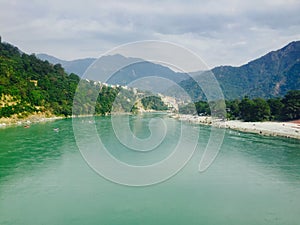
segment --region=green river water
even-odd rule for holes
[[[300,141],[291,139],[267,137],[227,130],[220,152],[213,164],[203,173],[198,172],[198,166],[210,133],[210,127],[188,124],[188,129],[200,131],[199,145],[191,159],[184,168],[171,178],[161,183],[143,187],[125,186],[111,182],[94,172],[86,163],[77,147],[72,126],[72,118],[45,123],[33,124],[30,128],[16,127],[0,129],[0,225],[30,225],[90,224],[117,225],[197,225],[201,224],[208,225],[257,225],[261,224],[296,225],[300,223]],[[112,149],[111,154],[123,161],[134,164],[149,164],[166,157],[172,152],[166,147],[176,145],[180,122],[160,115],[173,124],[171,135],[167,135],[158,154],[151,153],[141,156],[137,153],[126,153],[126,146],[118,145],[110,124],[110,117],[95,117],[95,124],[107,147]],[[131,116],[130,122],[133,132],[142,139],[150,135],[147,126],[152,114],[144,116]],[[91,118],[77,118],[82,123],[88,123]],[[55,132],[53,128],[59,128],[59,132]]]

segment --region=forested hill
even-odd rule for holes
[[[24,117],[35,112],[45,112],[57,115],[71,115],[72,109],[72,99],[80,78],[74,74],[67,75],[60,64],[53,65],[48,62],[37,59],[35,55],[29,55],[21,52],[18,48],[6,43],[0,43],[0,78],[1,116],[8,117],[15,114],[19,117]]]
[[[219,82],[226,99],[240,99],[247,95],[251,98],[258,97],[264,98],[282,97],[290,90],[300,90],[300,41],[295,41],[276,51],[273,51],[240,67],[224,66],[217,67],[212,70],[218,81]],[[202,92],[192,80],[185,80],[181,84],[185,90],[189,90],[192,96],[196,99],[203,99],[204,96]]]
[[[60,64],[53,65],[46,61],[39,60],[35,55],[29,55],[22,52],[17,48],[7,43],[0,43],[0,117],[6,117],[25,118],[29,115],[36,114],[61,115],[68,116],[72,115],[73,98],[80,79],[76,74],[67,74]],[[129,89],[123,90],[123,87],[113,87],[93,81],[83,80],[81,90],[85,92],[95,92],[99,93],[96,103],[96,105],[87,98],[85,93],[81,94],[76,100],[79,106],[74,113],[79,114],[88,114],[92,112],[91,108],[95,107],[95,114],[105,114],[110,113],[114,100],[122,88],[124,97],[120,98],[116,106],[119,111],[128,111],[132,110],[129,103],[129,99],[135,99],[135,94],[140,94],[137,90]]]
[[[263,56],[239,67],[227,66],[221,66],[213,68],[212,71],[219,82],[226,99],[240,99],[247,95],[251,98],[259,97],[263,98],[282,97],[290,90],[295,90],[300,89],[300,41],[295,41],[278,50],[270,52]],[[117,73],[107,83],[124,85],[134,78],[152,75],[159,75],[164,78],[173,80],[177,83],[181,82],[181,86],[186,90],[197,100],[204,100],[204,94],[197,86],[186,74],[175,72],[164,66],[148,62],[144,62],[124,68]],[[40,54],[38,57],[53,63],[61,63],[66,70],[72,72],[76,71],[76,74],[81,75],[94,59],[82,59],[70,61],[64,61],[48,55]],[[108,65],[113,61],[114,63],[123,62],[137,61],[120,55],[114,55],[103,58]],[[160,92],[166,88],[164,83],[150,85],[155,89],[154,91]],[[164,94],[180,97],[180,91],[171,89]],[[203,72],[197,72],[192,75],[200,74]],[[158,87],[163,87],[160,91]]]
[[[290,90],[295,90],[300,89],[300,41],[295,41],[280,49],[269,53],[240,67],[218,67],[212,70],[222,85],[226,95],[234,94],[235,91],[238,96],[262,97],[265,98],[283,96]],[[231,97],[237,97],[236,95]]]

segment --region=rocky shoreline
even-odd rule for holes
[[[183,121],[192,122],[190,123],[206,125],[235,130],[243,132],[254,133],[267,136],[277,136],[289,138],[300,139],[300,121],[282,122],[244,122],[239,120],[235,120],[223,121],[219,119],[214,119],[208,116],[199,116],[176,114],[170,114],[170,117]],[[27,126],[33,123],[38,123],[52,121],[65,118],[65,117],[50,116],[45,114],[34,114],[24,119],[12,118],[0,118],[0,128],[4,128],[14,126]],[[83,115],[78,117],[84,117]]]
[[[37,123],[52,121],[65,118],[66,117],[60,117],[43,113],[38,113],[40,114],[33,114],[25,118],[20,119],[20,118],[15,117],[7,118],[0,118],[0,128],[3,128],[17,126],[29,126],[30,124]]]
[[[243,132],[254,133],[267,136],[276,136],[289,138],[300,139],[300,121],[284,122],[245,122],[238,120],[234,120],[224,121],[217,119],[213,120],[212,117],[204,116],[182,115],[175,114],[170,116],[177,119],[182,121],[186,121],[197,124],[209,125],[217,127],[235,130]]]

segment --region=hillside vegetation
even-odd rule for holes
[[[22,52],[17,48],[7,43],[0,43],[0,117],[10,117],[25,118],[30,115],[42,113],[49,116],[53,115],[64,116],[71,116],[74,97],[80,78],[72,73],[68,75],[60,64],[51,64],[47,61],[43,61],[39,59],[34,55],[29,55]],[[75,100],[76,106],[74,113],[78,115],[90,113],[104,115],[110,113],[115,99],[122,87],[118,86],[113,87],[96,82],[81,79],[79,92]],[[132,107],[132,103],[137,97],[136,93],[131,89],[126,90],[122,90],[122,97],[119,97],[115,103],[115,109],[122,112],[130,112]],[[93,95],[98,97],[94,101],[89,97]],[[143,93],[137,93],[139,96]]]
[[[273,98],[266,100],[262,98],[257,98],[251,99],[246,95],[242,100],[238,99],[232,100],[226,100],[225,103],[226,103],[227,119],[239,119],[243,120],[247,122],[252,121],[281,121],[296,120],[300,119],[300,90],[291,90],[282,98]],[[211,106],[207,102],[203,101],[199,101],[194,103],[190,103],[179,108],[179,112],[183,114],[211,115]]]
[[[2,104],[0,115],[2,117],[8,117],[16,114],[20,118],[25,117],[35,112],[43,112],[47,111],[51,114],[60,115],[71,115],[72,109],[72,98],[76,89],[77,84],[79,81],[79,77],[74,74],[67,75],[60,64],[53,65],[46,61],[42,61],[36,58],[35,55],[28,55],[21,52],[18,48],[6,43],[0,43],[0,93]],[[9,104],[8,99],[11,99]]]
[[[300,90],[300,41],[294,41],[278,50],[270,52],[261,57],[239,67],[227,66],[222,66],[216,67],[211,70],[218,81],[226,99],[228,100],[237,99],[241,99],[245,96],[249,96],[249,98],[267,98],[282,97],[290,90]],[[112,63],[122,65],[130,63],[132,64],[124,68],[116,73],[108,82],[111,84],[128,85],[133,80],[147,76],[153,76],[158,75],[179,84],[183,89],[187,91],[194,100],[205,100],[205,95],[197,85],[187,74],[175,72],[164,66],[145,61],[140,63],[141,59],[127,58],[120,55],[114,55],[101,58],[104,63],[102,70],[107,70],[104,65]],[[95,59],[82,59],[70,61],[64,61],[48,55],[43,54],[38,56],[55,64],[60,62],[67,71],[82,75],[85,70]],[[160,82],[160,83],[149,86],[147,90],[159,92],[165,91],[161,94],[172,96],[183,97],[180,89],[170,86],[166,92],[167,82]],[[191,73],[198,82],[205,82],[205,77],[203,71]]]
[[[215,76],[219,83],[224,95],[225,99],[229,100],[236,99],[240,99],[245,96],[249,96],[249,98],[265,98],[263,99],[271,98],[282,97],[290,90],[300,90],[300,41],[295,41],[276,51],[273,51],[259,58],[239,67],[226,66],[214,67],[211,71]],[[196,82],[192,79],[181,81],[180,86],[189,93],[192,98],[196,101],[205,100],[205,96],[203,92]],[[196,72],[192,74],[197,81],[201,82],[205,82],[205,71],[203,72]],[[171,90],[171,93],[176,95],[177,90]]]
[[[136,89],[86,80],[81,80],[75,73],[68,74],[60,64],[53,64],[39,59],[34,55],[29,55],[22,52],[17,48],[7,43],[0,43],[0,117],[7,117],[24,118],[34,114],[65,116],[89,114],[105,115],[113,112],[138,112],[140,107],[147,110],[164,110],[168,109],[159,96],[146,97],[150,93],[144,93]],[[239,118],[248,121],[279,120],[291,120],[300,118],[300,52],[300,42],[293,42],[282,49],[268,54],[241,67],[218,67],[213,70],[227,96],[239,96],[232,100],[227,100],[227,117],[231,119]],[[188,80],[179,83],[196,99],[201,100],[184,106],[179,109],[179,113],[196,113],[209,116],[211,109],[205,99],[205,95],[195,85],[192,81]],[[140,73],[150,65],[146,63],[145,68],[138,64]],[[74,100],[74,96],[79,83],[81,87]],[[73,102],[76,106],[74,110]]]

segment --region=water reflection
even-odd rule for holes
[[[300,183],[300,153],[299,148],[300,144],[300,140],[275,137],[262,136],[255,134],[244,133],[234,134],[232,132],[228,131],[223,144],[223,149],[230,154],[239,154],[238,158],[243,158],[243,163],[250,168],[248,169],[256,172],[258,176],[262,176],[270,182],[275,182]]]
[[[228,130],[220,153],[211,167],[204,174],[197,171],[199,162],[209,135],[210,127],[201,126],[199,140],[202,144],[192,159],[183,170],[171,179],[163,183],[145,188],[138,188],[126,187],[109,182],[96,174],[86,165],[77,148],[73,136],[71,120],[62,120],[51,123],[32,125],[28,130],[21,127],[0,130],[0,224],[104,224],[120,224],[124,225],[141,224],[147,225],[158,224],[187,224],[191,225],[206,224],[229,224],[233,225],[270,224],[297,224],[300,219],[299,213],[300,201],[299,169],[300,165],[299,141],[290,139],[267,137],[257,135],[232,132]],[[112,129],[109,123],[109,117],[98,117],[94,120],[98,130],[105,130],[101,134],[107,144],[117,147],[111,152],[121,159],[149,163],[151,160],[126,152],[112,135]],[[143,119],[131,128],[142,137],[147,137],[149,131],[145,129],[148,118]],[[173,143],[180,132],[176,128],[174,133],[166,138],[166,142]],[[94,119],[88,118],[78,118],[79,122],[88,123]],[[162,148],[160,158],[170,154]],[[199,129],[198,125],[191,125],[189,129]],[[58,133],[53,131],[56,127],[60,128]]]
[[[25,129],[22,127],[14,127],[0,130],[0,182],[8,177],[17,177],[30,174],[30,172],[37,168],[47,167],[46,164],[59,159],[64,152],[69,149],[75,148],[75,144],[72,132],[70,121],[65,120],[31,125],[29,129]],[[59,132],[55,132],[54,129],[59,127],[60,128]]]

